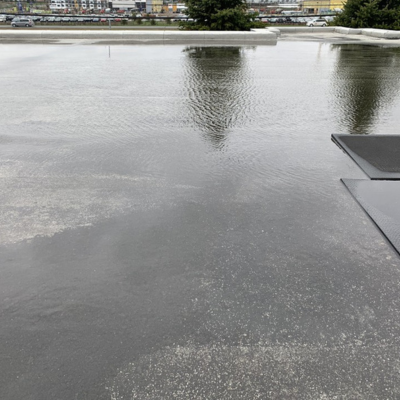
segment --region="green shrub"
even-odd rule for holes
[[[400,0],[348,0],[344,7],[343,12],[334,19],[334,24],[353,28],[367,28],[390,29],[400,29]]]
[[[195,30],[200,30],[239,31],[250,30],[250,28],[255,27],[254,17],[258,15],[254,14],[250,15],[247,12],[247,4],[245,0],[187,0],[186,3],[187,7],[186,14],[195,21],[195,23],[187,22],[180,22],[180,29]]]
[[[249,15],[243,12],[243,10],[239,8],[235,8],[231,9],[227,9],[219,11],[211,16],[211,30],[226,31],[241,31],[250,30],[251,26],[251,19]]]

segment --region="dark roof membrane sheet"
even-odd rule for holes
[[[362,180],[342,179],[342,181],[354,197],[386,237],[400,255],[400,182],[392,181],[380,181]]]
[[[331,139],[348,154],[371,179],[400,180],[400,135],[356,135],[334,134]]]

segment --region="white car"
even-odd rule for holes
[[[6,22],[6,20],[7,20],[5,15],[0,15],[0,22]]]
[[[327,21],[323,18],[319,18],[315,19],[306,23],[306,26],[311,27],[315,27],[313,26],[319,27],[323,27],[327,26]]]

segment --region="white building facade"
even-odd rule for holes
[[[100,10],[105,8],[108,6],[108,2],[100,0],[50,0],[49,8],[53,11],[72,10],[76,9],[77,10],[83,9],[84,10],[88,9],[95,10]]]

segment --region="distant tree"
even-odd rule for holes
[[[348,0],[343,9],[342,13],[336,17],[334,23],[338,25],[354,28],[375,28],[400,30],[400,0]]]
[[[262,23],[255,22],[254,19],[258,14],[247,14],[247,4],[245,0],[187,0],[186,4],[188,8],[185,12],[187,16],[193,20],[193,22],[181,22],[182,29],[232,31],[238,31],[249,30],[254,27],[265,27]]]

